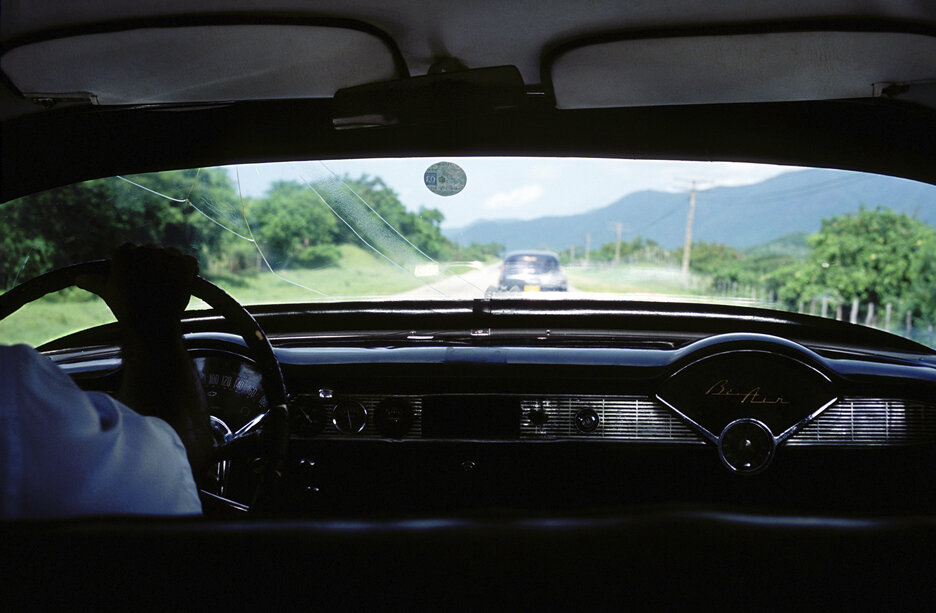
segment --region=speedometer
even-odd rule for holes
[[[192,358],[201,379],[207,400],[209,413],[223,421],[234,433],[251,419],[267,410],[267,400],[263,391],[261,374],[249,361],[239,356],[223,353],[213,353]]]

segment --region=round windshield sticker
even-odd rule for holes
[[[448,162],[439,162],[429,167],[424,174],[424,182],[428,189],[434,193],[441,196],[449,196],[457,194],[463,190],[467,181],[466,173],[458,165]]]

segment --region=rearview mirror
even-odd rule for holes
[[[351,87],[338,90],[334,97],[333,125],[338,129],[406,124],[440,122],[470,115],[488,114],[502,109],[519,107],[525,98],[525,86],[518,69],[513,66],[496,67],[435,73],[423,76]]]

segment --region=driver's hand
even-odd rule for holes
[[[176,325],[189,301],[194,278],[198,273],[198,265],[196,260],[175,250],[147,246],[139,247],[127,244],[117,249],[112,259],[111,269],[107,277],[92,275],[81,276],[77,280],[78,286],[101,296],[124,328],[143,335],[150,329],[162,329],[167,325]]]

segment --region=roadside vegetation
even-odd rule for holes
[[[862,323],[899,333],[932,345],[936,320],[936,230],[925,222],[890,208],[860,208],[856,212],[825,219],[819,232],[812,235],[792,234],[742,251],[724,244],[692,243],[689,275],[681,275],[682,249],[666,250],[656,243],[639,237],[630,242],[608,243],[574,261],[569,256],[575,248],[563,252],[571,284],[586,291],[666,294],[709,297],[711,301],[743,302]]]
[[[677,268],[649,264],[645,265],[633,263],[632,264],[580,267],[569,267],[566,271],[569,283],[576,291],[615,294],[626,294],[631,298],[638,298],[644,295],[651,300],[655,295],[676,296],[703,296],[709,294],[707,281],[694,272],[687,280]]]

